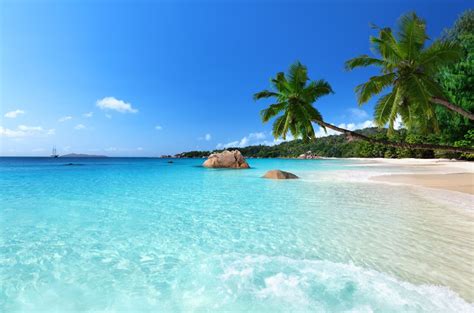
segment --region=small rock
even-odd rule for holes
[[[269,170],[263,177],[263,178],[274,179],[298,179],[299,177],[292,173],[284,171],[278,170]]]

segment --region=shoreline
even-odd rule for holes
[[[430,174],[400,174],[382,175],[369,178],[373,181],[391,183],[396,184],[438,189],[446,191],[452,191],[472,195],[474,195],[474,173],[462,173]]]
[[[474,203],[474,163],[466,161],[443,159],[409,159],[357,158],[333,158],[333,160],[342,160],[355,161],[354,163],[346,165],[347,169],[335,170],[323,176],[319,172],[306,178],[309,180],[327,180],[331,181],[335,179],[343,182],[356,183],[381,184],[409,188],[418,195],[430,201],[444,205],[453,209],[459,209],[470,216],[474,211],[472,204]]]
[[[385,168],[391,172],[382,173],[369,177],[369,180],[377,182],[388,183],[398,185],[405,185],[435,189],[466,194],[470,195],[474,195],[474,164],[467,161],[463,161],[444,159],[369,159],[360,166],[369,166]],[[397,166],[403,172],[394,172],[389,170],[391,166]]]

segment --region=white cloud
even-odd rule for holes
[[[220,143],[215,147],[218,149],[225,149],[234,147],[238,148],[245,147],[251,145],[273,145],[281,143],[281,142],[295,139],[291,135],[287,136],[287,140],[279,139],[273,139],[268,140],[267,135],[263,132],[254,132],[256,133],[251,133],[244,137],[239,140],[232,141],[227,143]]]
[[[109,147],[104,150],[106,151],[117,151],[117,148],[115,147]]]
[[[64,116],[60,118],[59,117],[58,122],[64,122],[72,119],[72,116]]]
[[[164,128],[162,126],[158,125],[156,125],[155,128],[157,130],[161,130]]]
[[[209,141],[213,138],[212,137],[210,133],[208,133],[203,136],[198,138],[198,140],[202,140]]]
[[[96,105],[103,110],[113,110],[117,111],[121,113],[137,113],[138,111],[139,110],[133,108],[131,104],[126,102],[122,100],[117,99],[113,97],[105,97],[105,98],[98,100],[97,99]]]
[[[366,121],[358,123],[342,123],[337,125],[338,127],[353,131],[354,130],[356,130],[371,127],[375,127],[375,123],[371,120],[366,120]],[[323,128],[319,126],[319,129],[315,131],[316,137],[323,137],[327,136],[340,134],[340,133],[331,129],[327,128],[326,127],[327,132],[325,132]]]
[[[361,129],[369,127],[375,127],[375,125],[373,121],[371,120],[366,120],[366,121],[359,123],[351,123],[347,124],[343,123],[338,125],[339,127],[348,129],[349,130],[354,130]]]
[[[73,128],[77,130],[85,129],[86,128],[85,125],[81,124],[78,124]]]
[[[42,131],[43,129],[42,127],[38,126],[33,126],[19,125],[18,128],[20,131],[34,131],[32,132],[37,131]]]
[[[83,117],[87,118],[91,118],[93,116],[93,112],[87,112],[89,113],[85,113],[84,112]]]
[[[377,126],[373,120],[366,120],[366,121],[358,123],[342,123],[337,125],[338,127],[353,131],[361,129],[373,127],[377,127]],[[338,132],[327,128],[327,132],[325,132],[320,126],[319,129],[315,131],[316,135],[316,137],[323,137],[331,135],[332,135],[342,134]],[[394,123],[394,129],[398,130],[399,129],[403,128],[403,124],[400,116],[397,116],[397,117]],[[315,126],[315,130],[316,128],[318,126]]]
[[[7,112],[4,116],[4,117],[9,118],[15,118],[20,115],[25,114],[25,111],[24,110],[16,109],[18,110]]]
[[[239,140],[232,141],[227,143],[219,143],[216,147],[216,149],[239,148],[254,145],[266,145],[270,146],[279,144],[286,141],[290,141],[296,139],[290,134],[288,134],[286,140],[280,138],[274,139],[270,132],[268,136],[263,132],[255,132],[243,137]],[[354,131],[355,130],[362,129],[370,127],[376,127],[375,123],[371,120],[367,120],[359,123],[342,123],[337,125],[338,127]],[[323,128],[313,123],[316,137],[323,137],[340,134],[341,133],[328,128],[326,133]],[[398,119],[395,123],[395,127],[397,127],[397,123]]]
[[[347,111],[349,111],[352,117],[353,118],[357,120],[367,119],[369,116],[367,112],[365,110],[357,108],[351,108]]]
[[[255,132],[243,137],[239,140],[232,141],[227,143],[219,143],[216,147],[216,149],[239,148],[254,145],[266,145],[270,146],[279,144],[286,141],[290,141],[296,139],[290,134],[288,134],[286,140],[280,138],[274,139],[270,132],[268,136],[263,132]],[[350,130],[354,130],[361,129],[369,127],[375,127],[375,123],[371,120],[367,120],[359,123],[342,123],[337,125],[338,127],[343,128]],[[316,137],[323,137],[331,135],[341,134],[337,132],[328,128],[327,129],[327,133],[319,126],[314,124],[315,132]]]
[[[138,152],[139,151],[143,151],[144,150],[143,147],[137,147]]]
[[[110,119],[113,117],[109,114],[105,114],[105,116],[106,118]]]
[[[401,115],[398,115],[395,120],[394,123],[394,129],[398,130],[404,127],[403,126],[402,120],[400,116]]]
[[[10,129],[0,126],[0,137],[4,137],[15,138],[24,137],[37,136],[54,135],[55,133],[55,129],[44,129],[40,126],[32,126],[20,125],[15,129]]]

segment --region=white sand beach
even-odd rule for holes
[[[443,159],[393,159],[371,158],[349,158],[358,162],[350,165],[351,170],[337,170],[329,172],[326,175],[321,173],[315,173],[305,177],[310,180],[337,180],[349,182],[357,182],[394,185],[409,187],[414,192],[425,198],[435,202],[442,203],[452,208],[456,208],[461,209],[469,214],[474,213],[474,162]]]
[[[474,163],[462,161],[442,159],[371,159],[364,162],[363,166],[376,166],[380,168],[390,170],[391,167],[396,166],[404,172],[398,173],[386,173],[370,177],[371,180],[381,182],[409,185],[453,191],[474,195]]]
[[[371,178],[376,181],[421,186],[431,188],[441,189],[460,192],[470,194],[474,194],[474,173],[453,173],[449,174],[404,174],[384,175]]]

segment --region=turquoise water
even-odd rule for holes
[[[332,160],[250,160],[251,170],[218,170],[201,168],[202,160],[180,159],[171,164],[162,159],[73,159],[1,158],[0,163],[0,312],[342,312],[472,312],[472,225],[461,212],[451,211],[410,192],[407,188],[374,184],[346,182],[332,178],[331,173],[354,170],[354,161]],[[303,179],[288,181],[274,181],[259,178],[267,170],[277,168],[292,171]]]

